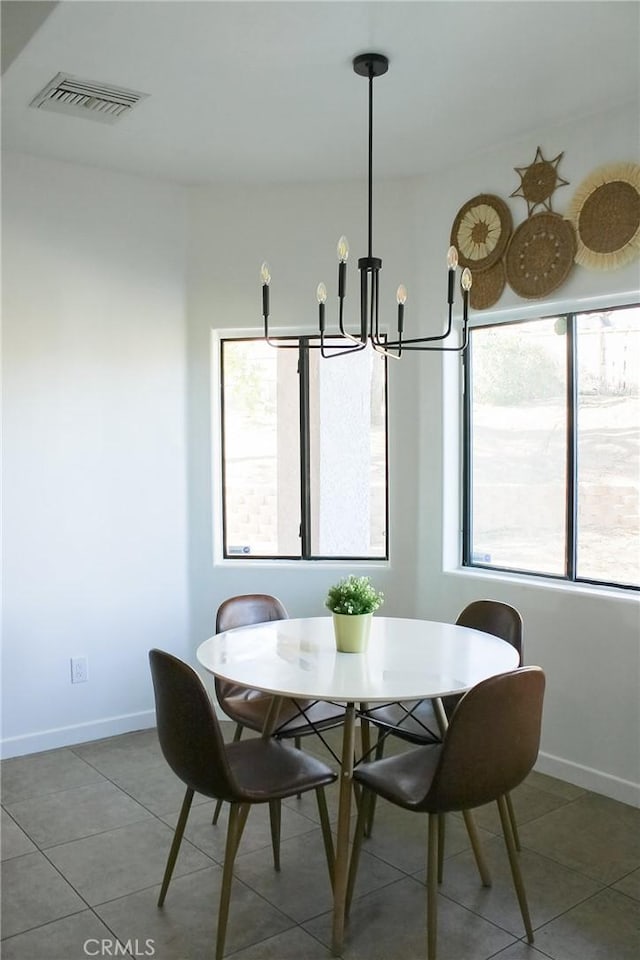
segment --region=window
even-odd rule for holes
[[[280,340],[290,349],[275,349],[261,339],[223,339],[221,343],[222,474],[223,504],[223,554],[225,558],[331,559],[387,559],[387,415],[386,360],[369,348],[348,356],[322,359],[316,338],[291,338]]]
[[[472,329],[466,362],[463,557],[465,565],[547,575],[571,580],[640,588],[640,306],[631,306]]]

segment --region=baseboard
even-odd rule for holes
[[[155,711],[150,710],[136,713],[112,717],[84,724],[72,725],[4,739],[0,743],[0,758],[6,759],[78,744],[154,727],[156,722]]]
[[[586,766],[569,761],[565,759],[541,752],[538,757],[535,770],[568,782],[588,790],[628,804],[635,807],[640,807],[640,785]]]

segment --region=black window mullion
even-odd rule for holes
[[[223,555],[226,559],[229,555],[228,553],[227,536],[227,499],[226,495],[227,483],[226,444],[225,405],[225,368],[224,364],[225,352],[225,342],[222,340],[219,358],[220,360],[220,426],[221,448],[221,471],[222,493],[221,499],[222,509],[222,533]]]
[[[463,434],[462,457],[462,563],[467,566],[471,564],[472,550],[472,452],[471,448],[472,438],[472,387],[471,383],[472,363],[471,355],[473,339],[470,334],[467,350],[463,354],[462,374],[463,378]]]
[[[569,580],[576,580],[577,550],[577,416],[578,387],[577,382],[577,319],[575,314],[570,314],[566,318],[567,351],[566,355],[567,369],[567,454],[566,477],[566,575]]]
[[[299,373],[299,420],[300,442],[300,500],[301,522],[300,526],[301,552],[302,559],[309,559],[311,555],[311,522],[310,481],[311,461],[310,442],[309,366],[309,338],[301,338],[298,369]]]

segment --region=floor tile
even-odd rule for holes
[[[548,955],[538,950],[535,944],[531,945],[524,941],[519,941],[494,955],[490,960],[549,960]]]
[[[517,824],[519,829],[526,823],[539,818],[554,810],[563,807],[568,801],[554,793],[542,790],[526,781],[513,791],[511,796]],[[502,829],[496,802],[474,809],[474,816],[478,826],[502,837]]]
[[[427,816],[406,811],[387,802],[379,800],[377,804],[372,833],[371,837],[364,839],[362,850],[376,856],[408,874],[414,874],[420,870],[426,870],[427,842]],[[446,823],[445,859],[470,847],[464,820],[455,816],[448,816]],[[491,839],[493,835],[479,828],[480,842]]]
[[[640,869],[638,869],[624,877],[613,885],[613,889],[632,897],[637,900],[640,900]]]
[[[2,761],[2,803],[13,802],[79,786],[104,782],[102,775],[67,748]]]
[[[138,938],[141,943],[148,939],[153,940],[156,960],[211,960],[214,954],[218,909],[222,871],[218,866],[172,880],[163,908],[157,908],[159,886],[98,906],[96,912],[121,940]],[[293,922],[240,882],[233,881],[225,953],[231,953],[263,941],[293,927]]]
[[[471,850],[446,861],[441,892],[445,895],[518,937],[525,937],[525,931],[503,842],[495,838],[483,844],[492,879],[492,887],[482,887]],[[524,849],[518,856],[534,930],[602,889],[602,885],[580,873],[567,869],[554,861]]]
[[[637,903],[632,899],[611,889],[605,889],[536,932],[536,946],[555,960],[636,960],[640,952],[640,914]]]
[[[2,937],[9,937],[48,922],[84,910],[86,905],[40,851],[6,861],[2,865]]]
[[[3,809],[0,829],[1,853],[1,859],[4,860],[36,851],[36,847],[33,843],[20,827]]]
[[[270,850],[265,849],[254,853],[237,857],[234,871],[241,880],[282,911],[299,923],[332,909],[332,895],[320,829],[310,834],[288,840],[281,844],[281,869],[278,873],[273,869]],[[384,886],[403,877],[398,871],[374,857],[363,854],[359,876],[360,883],[356,895]]]
[[[105,940],[114,951],[115,949],[114,937],[105,925],[89,909],[85,911],[45,925],[2,941],[2,956],[3,960],[68,960],[86,960],[91,955],[104,956],[101,941]]]
[[[426,899],[424,887],[410,877],[353,901],[341,956],[348,960],[423,960],[426,954]],[[440,895],[438,899],[438,960],[484,960],[515,941],[513,936]],[[302,925],[329,946],[331,938],[331,913]]]
[[[297,927],[231,954],[230,960],[330,960],[332,956],[331,950],[326,946],[300,928]]]
[[[597,794],[588,794],[520,828],[521,844],[606,884],[615,882],[640,866],[640,810]]]
[[[567,801],[571,801],[589,793],[583,788],[548,775],[533,770],[528,776],[525,783],[543,791],[553,794]]]
[[[159,815],[168,811],[179,813],[185,794],[185,785],[172,771],[163,758],[152,758],[143,763],[128,765],[110,775],[110,779],[127,794],[154,814]],[[194,806],[207,801],[206,797],[196,793],[193,803]]]
[[[216,825],[211,824],[215,806],[215,802],[207,802],[191,809],[184,836],[196,847],[219,863],[223,863],[225,850],[229,805],[224,803]],[[255,804],[250,808],[240,845],[240,855],[265,848],[271,858],[271,833],[269,809],[268,804]],[[281,816],[281,842],[291,837],[311,833],[317,829],[317,824],[283,805]],[[177,813],[163,815],[162,820],[173,828],[177,820]]]
[[[49,848],[46,855],[91,906],[161,882],[173,834],[168,827],[153,818],[90,837]],[[175,870],[176,877],[211,865],[211,860],[183,839]]]
[[[17,960],[85,960],[84,941],[93,937],[132,946],[153,938],[155,960],[212,960],[221,873],[227,818],[226,804],[217,827],[211,824],[214,803],[201,795],[195,798],[182,850],[163,910],[155,905],[184,788],[163,759],[155,730],[146,730],[3,762],[2,854],[3,858],[3,958]],[[480,884],[462,819],[457,813],[447,818],[445,877],[439,898],[439,960],[627,960],[640,954],[638,920],[640,893],[640,811],[534,771],[513,794],[524,849],[519,856],[535,928],[535,946],[526,943],[497,819],[490,808],[475,815],[494,881],[489,891]],[[252,808],[236,863],[227,951],[236,960],[330,960],[331,902],[314,795],[283,802],[282,871],[273,870],[268,807]],[[343,959],[352,960],[425,960],[426,914],[426,819],[380,802],[371,839],[365,839]],[[302,748],[335,762],[316,737],[307,737]],[[336,823],[339,787],[336,783],[327,790],[330,819]],[[325,734],[338,753],[341,747],[342,728]],[[385,753],[412,748],[395,738]],[[223,721],[223,736],[230,742],[236,725]],[[91,911],[81,893],[96,907]]]
[[[112,784],[106,781],[97,785],[86,786],[7,804],[7,809],[26,832],[41,848],[77,839],[125,825],[153,815]]]
[[[318,825],[320,821],[315,793],[315,791],[309,791],[298,797],[291,797],[283,800],[283,805],[300,814],[307,817]],[[332,823],[337,821],[338,814],[339,782],[337,781],[324,788],[327,804],[329,819]]]
[[[156,729],[150,729],[78,745],[71,748],[74,753],[110,779],[119,774],[149,763],[163,759]]]

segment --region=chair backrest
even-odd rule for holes
[[[494,600],[485,599],[472,602],[459,614],[456,624],[479,630],[496,636],[511,644],[517,651],[520,658],[518,665],[522,665],[523,658],[522,619],[518,611],[508,604]]]
[[[426,810],[459,810],[475,807],[494,800],[515,788],[530,772],[536,760],[539,748],[545,680],[541,667],[530,666],[492,677],[478,684],[464,695],[453,712],[443,743],[436,772],[424,801],[420,806]]]
[[[218,633],[238,627],[278,620],[288,619],[288,614],[283,604],[274,596],[262,594],[248,594],[235,596],[227,599],[220,605],[217,611],[215,632]],[[238,685],[217,677],[214,682],[216,694],[219,700],[232,695],[240,689]]]
[[[229,800],[235,799],[238,792],[227,758],[221,730],[208,694],[199,676],[190,666],[174,656],[158,649],[148,652],[155,696],[157,729],[162,752],[171,769],[187,786],[204,795]]]
[[[288,614],[283,604],[275,597],[263,594],[250,594],[231,597],[224,601],[218,608],[216,618],[216,633],[242,626],[278,620],[288,619]]]

